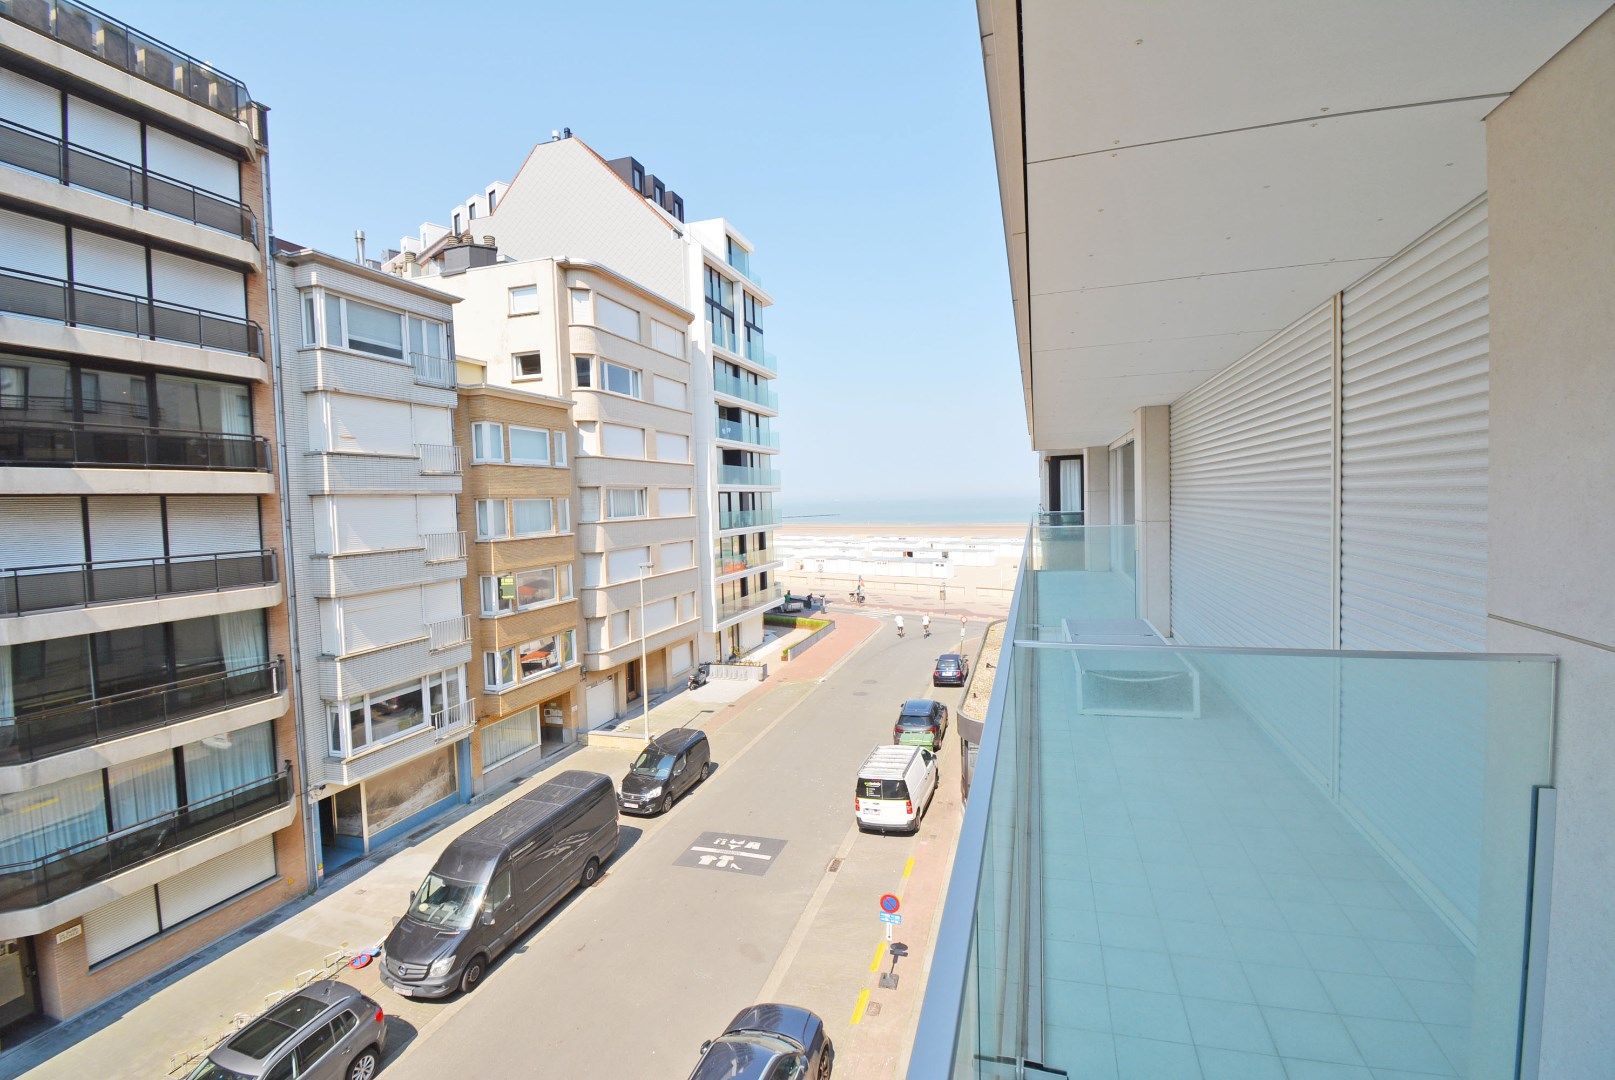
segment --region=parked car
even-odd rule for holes
[[[806,602],[803,598],[787,593],[779,609],[783,613],[792,613],[803,612],[806,607]]]
[[[962,687],[967,683],[969,669],[968,662],[965,657],[957,653],[944,653],[937,658],[933,673],[933,687],[951,686]]]
[[[719,1038],[701,1044],[701,1058],[688,1080],[827,1080],[832,1075],[834,1048],[820,1017],[807,1009],[784,1004],[757,1004],[740,1011]]]
[[[880,746],[873,750],[859,770],[855,796],[855,820],[861,831],[914,833],[918,831],[921,819],[936,791],[939,773],[934,752],[917,746]]]
[[[379,1068],[386,1042],[385,1015],[380,1005],[353,987],[330,979],[313,982],[275,1005],[213,1050],[187,1076],[187,1080],[257,1080],[297,1076],[301,1080],[371,1080]]]
[[[639,814],[664,813],[671,809],[675,801],[698,783],[704,781],[711,772],[710,745],[705,733],[697,729],[675,728],[661,734],[651,741],[636,759],[622,782],[618,802],[621,811]]]
[[[893,731],[893,744],[926,746],[934,752],[940,751],[948,725],[949,713],[947,707],[940,702],[929,699],[911,699],[903,703]]]
[[[383,945],[381,981],[401,996],[439,998],[458,990],[468,993],[479,983],[489,964],[576,887],[592,885],[617,847],[619,830],[615,791],[608,776],[571,769],[534,788],[452,841],[439,857]]]

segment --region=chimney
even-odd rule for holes
[[[356,245],[356,262],[362,265],[365,263],[365,234],[361,228],[355,232],[354,237]]]
[[[483,246],[492,247],[496,246],[495,236],[485,234],[482,238]]]

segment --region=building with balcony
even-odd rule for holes
[[[494,209],[476,219],[480,242],[433,226],[404,241],[386,269],[463,297],[456,309],[457,352],[480,363],[487,385],[572,402],[575,504],[556,501],[550,516],[516,519],[517,503],[487,509],[487,530],[576,532],[581,633],[577,645],[584,673],[577,726],[592,729],[619,717],[652,693],[672,685],[695,664],[702,589],[697,516],[701,475],[693,457],[698,435],[689,336],[693,315],[680,301],[686,294],[686,242],[682,223],[659,203],[652,204],[579,139],[565,138],[535,146],[515,179],[496,191]]]
[[[774,501],[782,483],[774,462],[780,445],[772,424],[779,411],[774,356],[764,348],[764,312],[773,302],[753,267],[753,245],[723,218],[691,222],[687,238],[692,304],[703,316],[697,320],[695,349],[707,359],[694,365],[697,412],[696,465],[703,482],[699,485],[703,595],[703,659],[713,660],[746,653],[763,641],[763,614],[784,599],[778,576],[782,564],[773,531],[779,517]]]
[[[300,893],[306,884],[289,670],[290,643],[275,458],[275,401],[264,333],[271,309],[262,231],[267,153],[263,112],[238,81],[95,10],[69,2],[0,5],[0,653],[0,1028],[36,1014],[65,1018],[139,981]]]
[[[1028,424],[1050,510],[1031,530],[976,763],[909,1076],[1459,1076],[1473,1079],[1606,1076],[1615,1057],[1615,965],[1608,824],[1615,814],[1607,688],[1615,684],[1615,589],[1602,541],[1615,519],[1609,404],[1615,397],[1615,172],[1615,14],[1602,2],[1455,10],[1351,4],[1274,19],[1268,7],[1169,5],[1115,9],[993,0],[979,10]]]
[[[309,841],[317,874],[325,874],[472,796],[470,738],[475,723],[466,684],[472,649],[461,592],[468,564],[456,506],[463,480],[454,433],[456,397],[450,330],[454,297],[369,267],[278,241],[275,259],[281,397],[287,435],[285,489],[291,534],[298,659],[298,702],[303,730]]]
[[[575,439],[571,400],[525,389],[518,383],[501,384],[486,365],[462,358],[455,440],[468,469],[460,516],[474,528],[462,601],[471,618],[473,663],[469,688],[477,724],[472,746],[473,789],[481,791],[530,771],[545,758],[576,741],[583,719],[580,702],[584,660],[576,576],[577,536],[571,517],[576,496],[571,457]]]

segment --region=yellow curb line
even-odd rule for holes
[[[882,960],[886,953],[886,945],[883,939],[876,946],[869,970],[872,973],[878,972]]]
[[[866,987],[859,994],[851,1019],[850,1024],[853,1026],[860,1024],[868,1004],[870,993]]]

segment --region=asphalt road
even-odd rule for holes
[[[661,819],[624,819],[623,846],[596,888],[575,893],[494,967],[476,992],[441,1003],[407,1002],[387,994],[386,1007],[408,1019],[407,1044],[395,1049],[383,1073],[388,1080],[435,1080],[496,1064],[499,1076],[685,1078],[701,1045],[767,985],[790,989],[792,977],[781,978],[814,943],[801,933],[819,913],[810,907],[836,854],[847,856],[843,869],[895,882],[914,843],[904,838],[861,836],[849,845],[855,772],[872,747],[888,740],[901,698],[933,695],[928,680],[934,656],[958,643],[943,633],[925,641],[915,625],[902,641],[889,624],[820,683],[785,687],[714,735],[715,773]],[[701,833],[710,831],[782,840],[785,845],[764,876],[673,865]],[[850,986],[860,985],[876,925],[873,906],[866,917],[847,929],[859,970],[849,970]],[[848,1014],[824,1011],[833,1039],[843,1036]],[[934,691],[953,709],[959,690]],[[957,787],[957,774],[944,772],[942,784]]]

